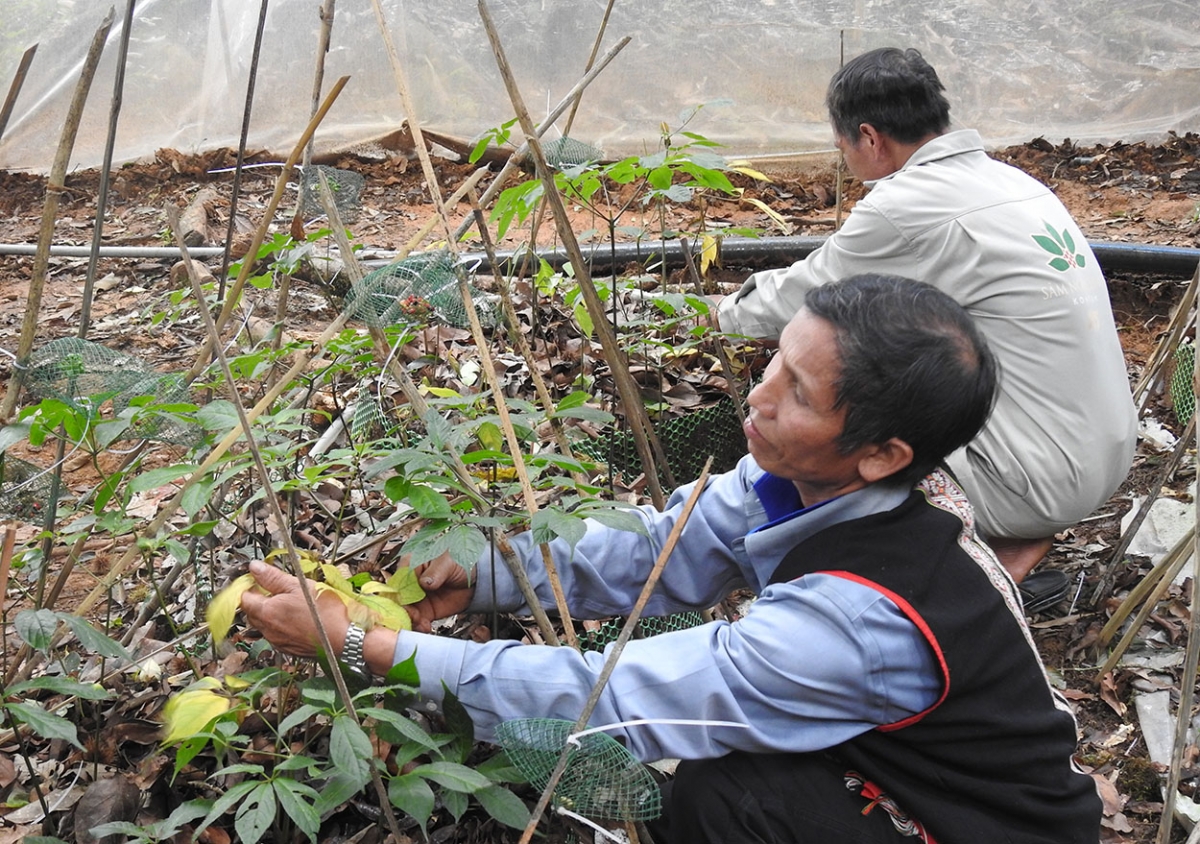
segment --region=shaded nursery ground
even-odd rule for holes
[[[1081,759],[1106,785],[1105,842],[1153,842],[1161,809],[1158,770],[1149,760],[1133,694],[1178,686],[1188,613],[1186,585],[1173,586],[1138,636],[1139,658],[1097,684],[1094,639],[1118,600],[1150,570],[1145,556],[1111,562],[1121,519],[1157,480],[1167,454],[1161,442],[1144,441],[1124,487],[1091,518],[1059,536],[1047,565],[1068,571],[1079,586],[1070,599],[1033,619],[1044,660],[1076,707],[1082,730]],[[1053,186],[1091,239],[1200,247],[1200,139],[1191,135],[1162,143],[1080,147],[1037,140],[996,154]],[[161,372],[189,367],[204,336],[199,321],[171,296],[187,282],[166,261],[139,258],[101,260],[89,339],[147,361]],[[159,752],[156,721],[167,690],[163,680],[128,675],[120,681],[120,700],[80,716],[87,751],[81,754],[60,742],[38,742],[35,761],[47,783],[66,792],[82,761],[96,761],[133,782],[147,796],[142,820],[164,810],[172,794],[170,753]],[[164,149],[153,162],[127,166],[114,173],[104,242],[114,245],[166,245],[164,205],[204,207],[205,243],[221,243],[228,224],[229,173],[213,173],[235,161],[228,150],[193,157]],[[433,209],[418,168],[404,150],[373,148],[329,159],[366,177],[360,212],[349,228],[368,251],[400,249],[429,218]],[[836,222],[831,171],[807,168],[778,173],[770,185],[743,180],[744,200],[714,196],[701,211],[709,225],[755,226],[765,234],[828,234]],[[1110,274],[1110,289],[1132,380],[1140,375],[1188,279]],[[582,376],[603,376],[561,301],[534,310],[526,286],[521,310],[548,383],[563,390]],[[697,355],[681,355],[666,366],[642,371],[643,384],[674,416],[684,416],[719,400],[722,388]],[[39,322],[39,343],[76,333],[86,259],[53,258]],[[29,174],[0,172],[0,244],[36,242],[44,183]],[[293,279],[285,331],[301,341],[316,336],[336,314],[338,291],[317,273],[300,270]],[[431,383],[462,387],[461,371],[450,363],[472,357],[469,331],[437,325],[414,343],[413,369]],[[27,256],[0,256],[0,348],[15,350],[34,261]],[[88,244],[94,222],[97,173],[84,171],[68,177],[54,242]],[[70,611],[124,549],[122,542],[100,535],[81,541],[80,568],[66,581],[56,608]],[[237,518],[237,544],[209,548],[219,578],[238,572],[256,548],[270,543],[270,531],[259,513],[250,509]],[[326,553],[345,527],[333,524],[328,503],[301,502],[295,518],[299,542],[317,554]],[[129,577],[92,617],[113,631],[131,623],[150,594],[144,577]],[[472,811],[458,824],[443,813],[433,838],[440,841],[516,841],[517,834]],[[247,170],[234,242],[246,240],[274,186],[274,167]],[[275,314],[276,289],[250,291],[241,347],[257,344]],[[0,747],[0,795],[15,806],[28,786],[24,765],[11,742]],[[368,842],[382,839],[368,808],[355,801],[339,814],[336,834]],[[10,664],[17,647],[10,619],[30,602],[28,574],[18,571],[5,601],[4,653]],[[186,575],[166,595],[171,620],[185,626],[195,609],[198,584]],[[0,808],[0,844],[40,832],[27,810]],[[493,633],[488,619],[463,619],[448,635],[536,635],[530,626],[509,620]],[[63,467],[69,494],[92,487],[98,476],[87,460],[75,456]],[[393,565],[394,542],[367,550],[350,563],[356,570],[376,573]],[[1169,433],[1182,433],[1168,392],[1156,394],[1147,414]],[[495,350],[517,397],[531,394],[528,379],[504,348]],[[1185,500],[1196,472],[1190,457],[1166,484],[1166,494]],[[1100,573],[1114,564],[1114,598],[1093,609],[1087,602]],[[473,167],[435,158],[445,193],[463,181]],[[746,274],[745,267],[713,270],[709,289],[729,293]],[[671,211],[666,224],[688,230],[701,213],[694,203]],[[150,516],[168,489],[137,496],[136,514]],[[145,633],[150,640],[169,641],[173,631],[160,612]],[[45,466],[54,453],[49,446],[16,449],[21,456]],[[171,464],[180,452],[160,446],[146,458],[146,466]],[[575,230],[604,229],[603,220],[576,208]],[[18,523],[14,530],[18,549],[34,541],[37,527]],[[1182,788],[1187,795],[1195,790],[1195,753],[1191,747]],[[68,802],[52,817],[62,838],[71,827]],[[749,348],[740,351],[750,373],[763,364],[762,354]],[[66,556],[66,547],[56,547],[47,566],[52,580]],[[309,407],[339,407],[341,396],[319,393]],[[240,651],[219,667],[228,674],[240,670],[247,657]],[[168,677],[187,668],[179,656],[163,666]],[[276,227],[299,233],[288,209]],[[195,654],[207,673],[215,668],[207,651]],[[755,198],[776,212],[771,218],[744,199]],[[635,224],[652,228],[657,222],[634,210]],[[631,483],[618,492],[633,500],[643,489]],[[2,357],[0,375],[8,383],[12,364]],[[279,160],[262,152],[251,157],[258,164]],[[213,829],[208,840],[223,844],[225,831]],[[504,246],[517,244],[528,232],[515,232]],[[317,229],[319,221],[300,221],[306,233]],[[642,287],[656,288],[660,281],[648,275]],[[850,200],[861,195],[861,186],[848,186]],[[556,822],[552,835],[564,837],[566,828]],[[83,778],[103,775],[88,765]]]

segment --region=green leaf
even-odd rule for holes
[[[504,437],[498,425],[491,422],[483,422],[476,430],[476,435],[480,442],[485,448],[495,452],[502,452],[504,445]]]
[[[23,696],[30,691],[41,690],[50,691],[57,694],[69,695],[89,700],[102,700],[109,699],[113,693],[94,683],[83,683],[71,677],[56,675],[43,675],[43,676],[11,685],[6,690],[6,696]]]
[[[43,652],[48,651],[51,643],[53,634],[57,626],[57,617],[53,611],[46,609],[38,610],[24,610],[17,614],[14,624],[16,631],[21,640],[34,649]]]
[[[82,750],[83,746],[78,740],[76,727],[71,721],[47,711],[37,704],[28,702],[18,701],[3,704],[17,721],[25,724],[34,732],[44,738],[65,740]]]
[[[415,651],[407,659],[400,663],[394,665],[389,670],[385,678],[386,683],[390,685],[403,685],[415,688],[419,687],[420,682],[418,672],[416,668]]]
[[[368,736],[348,715],[342,714],[334,718],[330,738],[330,760],[334,768],[358,776],[361,782],[365,783],[370,777],[367,761],[372,755],[372,748]]]
[[[517,829],[524,829],[528,824],[530,817],[530,811],[523,801],[506,788],[500,785],[493,785],[476,791],[474,795],[490,816],[502,824]]]
[[[469,805],[469,798],[467,794],[455,791],[443,791],[441,794],[441,801],[445,809],[450,812],[456,824],[460,820],[465,813]]]
[[[487,787],[492,784],[486,777],[470,768],[456,763],[440,761],[437,761],[417,767],[412,773],[435,782],[448,790],[468,793],[472,793],[481,788]]]
[[[448,499],[439,492],[426,485],[414,484],[409,491],[407,498],[407,503],[414,508],[420,517],[427,519],[447,519],[453,514]]]
[[[534,542],[540,544],[549,542],[556,538],[560,538],[569,543],[572,548],[581,540],[586,533],[586,524],[584,520],[553,508],[545,508],[535,513],[531,520],[531,526]]]
[[[320,793],[313,806],[314,811],[321,817],[351,799],[362,791],[364,784],[358,777],[344,772],[339,772],[324,783]]]
[[[1064,228],[1061,233],[1064,246],[1066,252],[1074,252],[1075,248],[1074,242],[1067,228]]]
[[[277,777],[272,782],[276,798],[286,814],[310,840],[315,841],[320,827],[320,817],[315,810],[313,804],[319,796],[318,792],[310,786],[288,778]]]
[[[497,783],[515,783],[520,784],[528,782],[527,778],[513,763],[506,752],[502,750],[476,765],[475,770]]]
[[[178,534],[184,536],[197,536],[202,537],[210,534],[218,523],[218,520],[209,520],[196,522],[178,531]]]
[[[209,432],[224,433],[240,425],[240,421],[235,408],[229,401],[217,399],[199,409],[196,414],[197,421]]]
[[[218,818],[231,808],[239,804],[245,796],[260,786],[260,782],[256,780],[246,780],[231,787],[222,795],[214,801],[211,808],[199,826],[194,830],[193,839],[199,841],[201,833]]]
[[[1063,248],[1056,241],[1042,235],[1032,235],[1033,239],[1046,251],[1054,255],[1063,255]]]
[[[423,828],[431,816],[435,803],[434,794],[428,783],[413,773],[410,773],[392,778],[388,785],[388,797],[392,805],[409,815]]]
[[[469,713],[443,681],[442,686],[444,695],[442,707],[447,727],[454,739],[443,749],[443,756],[450,761],[465,763],[474,746],[474,725]]]
[[[204,478],[192,484],[184,492],[180,504],[181,508],[189,518],[194,518],[208,503],[215,485],[215,479],[209,478]]]
[[[1086,260],[1084,254],[1078,253],[1074,256],[1077,267],[1082,268],[1086,267]]]
[[[1068,270],[1070,266],[1069,262],[1062,258],[1055,258],[1048,262],[1051,267],[1059,271],[1064,271]]]
[[[311,718],[323,713],[325,709],[309,704],[303,704],[291,712],[279,725],[278,730],[280,734],[285,734],[295,727]]]
[[[573,317],[583,333],[589,337],[593,336],[594,325],[586,305],[583,301],[577,301],[574,306],[573,311]]]
[[[268,830],[275,819],[277,806],[275,792],[270,782],[259,782],[239,806],[234,826],[242,844],[256,844]]]
[[[176,464],[146,471],[139,474],[130,481],[130,489],[134,492],[142,492],[159,488],[191,473],[195,469],[195,465],[181,464]]]
[[[475,526],[468,524],[460,524],[450,529],[445,536],[446,542],[446,548],[453,560],[466,568],[468,572],[472,570],[488,545],[486,537]]]
[[[380,723],[380,734],[390,742],[399,745],[409,742],[413,742],[430,751],[438,750],[438,742],[404,714],[386,709],[373,709],[366,713]]]
[[[132,662],[132,656],[124,646],[96,629],[87,619],[70,613],[60,612],[56,616],[68,626],[82,645],[89,651],[104,657],[125,659]]]

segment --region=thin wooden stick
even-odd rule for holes
[[[1192,310],[1196,303],[1198,285],[1200,285],[1200,265],[1191,279],[1181,299],[1174,309],[1169,325],[1156,347],[1133,391],[1133,400],[1140,413],[1148,402],[1154,386],[1160,382],[1178,347],[1188,325],[1193,319]]]
[[[642,589],[614,644],[610,647],[600,674],[574,727],[574,733],[585,729],[617,662],[639,621],[641,614],[654,590],[687,522],[707,483],[712,457],[706,462],[694,487],[652,568]],[[539,821],[549,802],[551,796],[567,767],[572,749],[570,745],[563,748],[557,763],[522,835],[519,844],[529,844]]]
[[[744,425],[746,418],[741,391],[741,385],[735,374],[721,335],[718,323],[711,309],[706,317],[710,332],[710,337],[726,377],[727,390],[731,397],[740,423]],[[703,296],[702,282],[692,253],[689,238],[684,234],[680,239],[682,253],[697,295]]]
[[[590,69],[536,127],[535,134],[540,138],[578,97],[581,93],[632,40],[627,35],[605,54],[591,71]],[[512,154],[484,192],[479,201],[481,206],[485,208],[500,190],[508,176],[518,168],[518,163],[529,149],[527,140]],[[456,239],[461,238],[470,227],[473,220],[469,215],[460,225],[454,234]],[[480,174],[486,172],[488,168],[480,168]]]
[[[117,127],[122,104],[125,74],[136,0],[128,0],[121,33],[113,93],[110,109],[109,122],[98,193],[96,217],[82,299],[78,335],[79,339],[85,339],[90,324],[91,310],[109,188]]]
[[[560,644],[557,635],[545,611],[540,605],[535,591],[521,563],[507,538],[502,535],[495,542],[545,640],[554,645]],[[391,353],[386,335],[379,327],[369,325],[368,330],[380,356],[385,360],[389,373],[397,380],[413,411],[418,417],[423,418],[429,411],[428,405],[406,368],[399,363]],[[326,179],[322,173],[319,196],[333,224],[332,229],[340,250],[347,255],[345,266],[353,284],[357,284],[365,276],[352,251]],[[477,491],[475,478],[470,474],[458,453],[448,448],[446,452],[452,470],[462,486],[464,492],[472,501],[478,512],[487,512],[489,505]]]
[[[603,304],[595,288],[577,239],[541,147],[537,134],[511,70],[485,0],[478,0],[478,8],[512,104],[524,131],[556,223],[557,231],[576,271],[576,278],[614,378],[642,464],[649,492],[656,507],[661,510],[665,505],[665,496],[658,476],[657,465],[651,446],[652,441],[661,458],[661,447],[650,423],[639,390],[629,370],[628,362],[608,321]]]
[[[8,122],[15,105],[16,100],[27,76],[28,71],[38,47],[36,43],[24,52],[21,58],[4,103],[0,110],[0,140],[2,138]]]
[[[0,407],[0,425],[8,422],[14,412],[26,375],[25,363],[32,350],[37,331],[39,313],[49,265],[50,251],[60,198],[65,189],[65,178],[83,112],[108,33],[114,20],[115,9],[111,7],[94,35],[83,65],[67,115],[56,154],[48,179],[37,248],[22,327],[16,354],[17,362]]]
[[[264,499],[268,509],[279,527],[279,532],[292,573],[296,578],[315,627],[319,644],[326,654],[332,680],[344,704],[347,715],[360,728],[362,721],[355,707],[342,670],[318,610],[314,593],[304,572],[299,554],[292,538],[290,528],[271,483],[271,478],[259,449],[227,359],[222,349],[216,325],[209,310],[202,304],[199,310],[206,328],[213,342],[214,352],[223,374],[229,399],[236,412],[264,492]],[[180,229],[178,209],[172,205],[167,208],[170,228],[174,231],[194,294],[198,302],[204,303],[204,294],[198,273],[188,255],[186,245]],[[396,841],[403,840],[400,828],[377,766],[371,764],[370,771],[379,804]]]
[[[585,68],[585,73],[592,68],[608,25],[615,0],[608,0],[606,8]],[[570,112],[563,130],[563,136],[569,136],[577,111],[582,99],[582,91],[573,98]]]
[[[315,113],[319,107],[325,69],[325,62],[330,47],[332,30],[334,21],[336,0],[324,0],[318,13],[321,24],[314,78],[310,115]],[[306,168],[310,164],[316,139],[310,139],[303,157],[303,164]]]
[[[1196,413],[1193,414],[1172,453],[1163,465],[1153,485],[1148,491],[1133,519],[1125,530],[1103,567],[1102,574],[1090,600],[1090,605],[1094,608],[1098,607],[1110,594],[1118,565],[1132,540],[1149,514],[1151,508],[1166,481],[1177,469],[1189,445],[1196,430]]]

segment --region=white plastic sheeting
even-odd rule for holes
[[[634,40],[588,90],[571,134],[616,155],[655,148],[661,123],[677,126],[681,114],[708,102],[688,127],[740,154],[784,153],[830,147],[830,134],[822,101],[826,84],[841,59],[881,45],[916,46],[935,65],[948,89],[955,125],[977,127],[992,146],[1038,138],[1096,141],[1151,139],[1200,128],[1200,3],[1183,0],[616,0],[601,52],[627,34]],[[118,162],[144,157],[165,146],[188,152],[238,144],[260,2],[256,0],[137,0],[115,156]],[[383,0],[384,12],[407,74],[422,126],[468,139],[513,117],[474,0]],[[48,170],[87,45],[111,4],[100,0],[0,0],[0,99],[7,91],[25,47],[40,45],[0,145],[0,167]],[[581,77],[606,5],[605,0],[487,0],[527,104],[537,120]],[[343,74],[352,79],[318,132],[318,148],[335,147],[392,131],[405,119],[371,0],[339,0],[326,68],[326,87]],[[270,0],[253,110],[249,147],[287,151],[309,120],[318,37],[320,0]],[[125,0],[114,0],[115,21],[90,98],[71,164],[91,167],[102,161]]]

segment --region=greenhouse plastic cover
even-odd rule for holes
[[[823,103],[825,87],[842,59],[884,45],[918,47],[946,84],[955,126],[976,127],[992,147],[1041,138],[1087,142],[1151,140],[1200,128],[1200,3],[1180,0],[756,0],[615,0],[599,53],[629,35],[631,42],[585,92],[571,135],[615,155],[655,149],[663,122],[676,129],[683,115],[703,105],[687,127],[739,154],[782,154],[830,148],[831,133]],[[116,163],[148,157],[161,147],[189,153],[239,144],[261,3],[253,0],[141,0],[135,4],[114,153]],[[114,21],[79,130],[71,167],[97,166],[104,157],[126,5],[88,0],[3,0],[0,7],[0,96],[7,92],[26,48],[39,45],[0,142],[0,168],[49,170],[88,45],[106,13],[114,10]],[[421,127],[470,140],[514,117],[475,0],[380,0]],[[525,103],[537,121],[582,77],[605,13],[606,0],[486,0]],[[405,118],[397,82],[371,0],[337,2],[323,90],[343,75],[351,78],[317,132],[317,150],[337,148],[396,130]],[[320,27],[320,0],[270,0],[253,96],[248,147],[287,153],[311,117]]]

